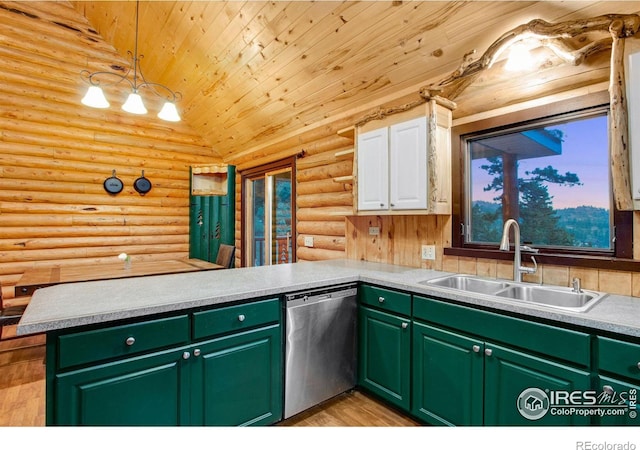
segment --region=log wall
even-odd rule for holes
[[[188,258],[189,222],[189,165],[218,162],[208,145],[184,123],[168,123],[156,118],[150,99],[147,105],[150,114],[140,117],[120,111],[118,94],[126,89],[122,84],[116,89],[105,89],[112,106],[105,110],[89,108],[79,103],[87,87],[79,76],[82,69],[103,70],[108,64],[122,62],[122,58],[91,29],[85,18],[67,3],[0,2],[0,170],[0,279],[5,306],[20,303],[13,299],[13,285],[27,267],[49,265],[98,264],[117,261],[117,255],[122,252],[131,253],[133,261]],[[123,192],[113,196],[104,191],[103,181],[112,175],[114,169],[124,184]],[[154,188],[142,197],[132,188],[142,169]]]
[[[345,217],[353,214],[353,184],[351,180],[340,180],[353,175],[353,158],[349,156],[344,158],[340,155],[354,149],[354,142],[352,138],[335,135],[304,145],[304,156],[296,160],[296,184],[297,256],[298,261],[308,261],[344,258],[346,241]],[[313,247],[305,247],[305,237],[313,237]]]

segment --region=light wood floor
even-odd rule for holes
[[[44,361],[45,349],[42,338],[35,337],[27,340],[0,341],[0,426],[45,426],[45,368]],[[375,399],[358,391],[350,391],[280,423],[281,426],[337,427],[358,426],[418,426],[416,422],[394,411]]]

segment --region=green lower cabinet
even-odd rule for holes
[[[183,357],[186,347],[151,354],[116,362],[103,364],[61,374],[55,376],[55,390],[56,400],[54,410],[56,425],[82,425],[97,426],[148,425],[169,426],[189,424],[189,364]]]
[[[640,399],[640,384],[629,383],[624,381],[603,376],[599,376],[596,392],[600,411],[602,411],[602,416],[597,416],[596,423],[608,426],[640,426],[640,407],[638,403]]]
[[[485,343],[485,394],[484,425],[550,426],[590,425],[590,417],[568,412],[555,414],[559,410],[545,403],[545,395],[552,392],[569,393],[576,391],[584,392],[589,390],[591,385],[590,373],[562,364],[526,353],[505,348],[497,345]],[[559,404],[564,405],[563,400]]]
[[[569,366],[436,327],[413,322],[413,363],[412,414],[431,424],[456,425],[514,425],[519,426],[586,425],[590,423],[589,417],[573,414],[555,415],[544,402],[544,395],[552,391],[572,392],[590,390],[590,373]]]
[[[280,326],[275,325],[257,330],[236,334],[206,342],[197,346],[198,357],[192,377],[194,414],[192,420],[193,424],[230,426],[249,425],[267,425],[281,420],[282,416],[282,365],[280,331]]]
[[[451,332],[416,322],[413,322],[413,365],[412,414],[428,423],[436,425],[483,425],[483,344],[473,339]]]
[[[239,332],[209,340],[103,363],[96,363],[76,369],[53,373],[55,364],[48,366],[47,407],[47,425],[126,426],[152,426],[207,425],[226,426],[265,425],[274,423],[282,419],[282,354],[281,327],[278,323]],[[55,351],[49,348],[48,355],[51,361],[56,361]],[[57,340],[52,338],[50,344],[54,345]]]
[[[410,407],[411,323],[409,319],[360,306],[359,313],[359,385],[376,394],[392,404],[409,411]]]

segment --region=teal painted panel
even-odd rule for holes
[[[547,392],[552,391],[585,391],[590,389],[590,373],[524,353],[515,351],[493,344],[485,343],[485,350],[491,350],[491,356],[485,356],[485,411],[484,424],[491,426],[499,425],[520,426],[554,426],[589,425],[591,421],[589,417],[574,415],[554,415],[549,412],[537,420],[530,420],[521,415],[517,406],[519,396],[527,389],[534,388]]]
[[[54,424],[61,425],[118,426],[144,425],[169,426],[188,424],[190,419],[188,390],[189,386],[188,363],[182,359],[184,348],[157,353],[101,365],[57,375],[55,379],[56,399]]]
[[[58,338],[59,347],[58,362],[58,367],[62,369],[83,364],[121,357],[131,356],[146,351],[187,343],[189,339],[189,319],[188,315],[172,317],[104,328],[63,335]],[[126,344],[129,337],[134,339],[133,345]]]
[[[198,410],[194,412],[194,424],[224,426],[266,425],[282,420],[282,367],[281,328],[278,324],[267,327],[206,342],[196,345],[202,352],[194,373],[193,404],[198,406]]]
[[[387,312],[396,313],[407,316],[411,316],[411,295],[409,294],[372,286],[368,285],[362,285],[358,290],[360,304],[371,306]]]
[[[408,411],[410,407],[410,387],[411,327],[410,322],[406,319],[368,308],[360,307],[359,312],[359,384],[390,402]],[[404,329],[402,324],[408,324]]]
[[[227,187],[227,194],[223,196],[214,195],[198,196],[190,195],[190,203],[189,248],[190,257],[212,262],[216,260],[220,244],[235,245],[235,166],[228,166]]]
[[[281,314],[280,301],[278,298],[254,302],[193,313],[193,338],[198,339],[231,332],[239,331],[271,323],[279,323]]]
[[[589,334],[489,312],[453,304],[424,297],[414,296],[414,317],[432,323],[452,329],[461,330],[466,334],[475,335],[487,340],[502,342],[514,346],[580,365],[584,367],[590,367],[591,359],[591,338]]]
[[[413,327],[413,370],[412,393],[412,413],[426,422],[437,425],[483,425],[484,367],[484,343],[475,339],[471,339],[462,335],[414,322]]]

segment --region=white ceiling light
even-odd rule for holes
[[[108,108],[110,105],[105,96],[101,88],[97,86],[90,86],[87,92],[81,101],[84,105],[96,108]]]
[[[506,70],[511,71],[521,71],[530,70],[534,65],[534,58],[528,45],[522,42],[515,42],[509,49],[509,55],[505,67]]]
[[[170,102],[165,102],[161,110],[157,116],[161,119],[167,121],[175,122],[180,121],[180,117],[178,113],[177,109],[174,103]]]
[[[148,112],[142,100],[141,96],[134,91],[128,97],[126,101],[122,106],[123,110],[130,113],[142,115]]]
[[[124,75],[107,71],[100,71],[92,73],[86,70],[81,71],[81,76],[91,85],[81,101],[84,105],[97,108],[108,108],[109,104],[101,88],[101,79],[108,77],[117,77],[115,81],[103,84],[108,85],[114,85],[124,81],[130,85],[131,92],[122,107],[124,111],[135,114],[146,114],[147,110],[138,91],[142,88],[147,88],[156,95],[165,99],[165,103],[158,115],[159,119],[175,122],[182,120],[174,103],[181,98],[181,94],[173,91],[167,86],[157,83],[149,82],[145,79],[140,66],[140,61],[144,55],[138,55],[138,29],[139,1],[137,1],[135,19],[136,23],[134,52],[128,51],[132,59],[132,64]],[[127,77],[133,68],[133,79]]]

